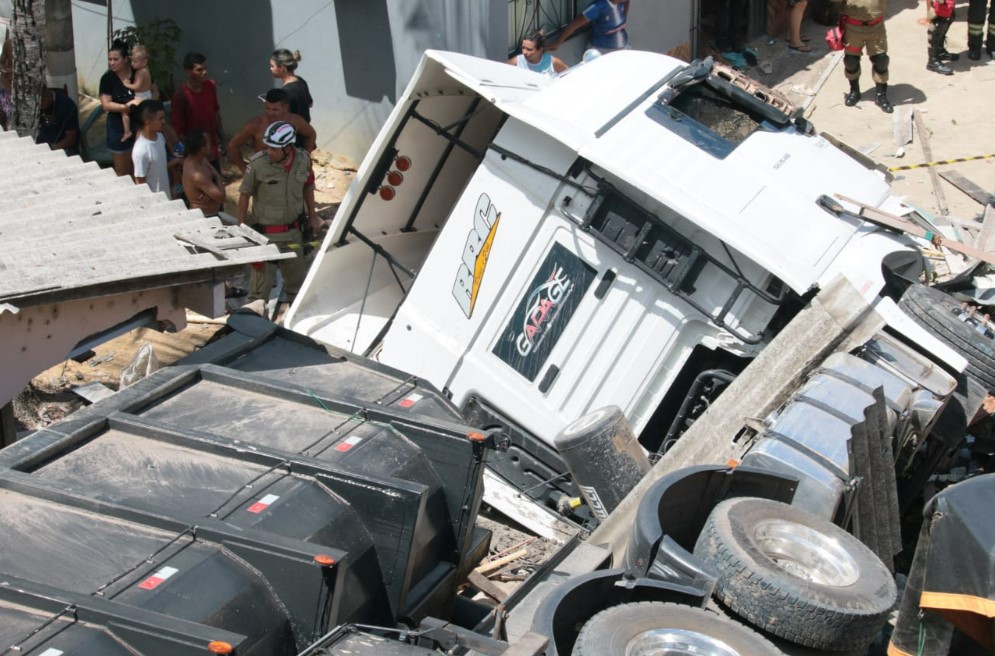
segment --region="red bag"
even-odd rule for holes
[[[831,51],[839,51],[844,49],[843,34],[841,24],[827,30],[825,39],[828,46]]]
[[[952,16],[954,12],[955,0],[932,0],[932,5],[935,15],[940,18],[948,18]]]

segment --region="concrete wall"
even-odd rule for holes
[[[184,31],[177,62],[190,49],[206,54],[210,75],[219,85],[223,121],[229,134],[262,109],[257,97],[275,84],[268,70],[269,54],[277,47],[300,51],[303,58],[297,72],[308,81],[314,100],[312,118],[320,147],[360,161],[415,69],[424,49],[445,49],[497,59],[506,57],[507,23],[507,0],[293,0],[229,0],[209,2],[202,0],[113,0],[114,27],[119,28],[165,16],[174,19]],[[106,70],[106,0],[72,0],[80,90],[95,95],[100,77]],[[175,78],[177,85],[185,78],[178,65]]]
[[[633,4],[627,27],[629,33],[631,48],[659,52],[668,52],[691,40],[694,27],[694,14],[696,2],[690,0],[658,2],[648,2],[644,0],[636,0]]]

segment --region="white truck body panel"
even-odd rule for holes
[[[801,296],[844,273],[870,298],[883,286],[881,263],[886,254],[910,248],[908,241],[858,220],[834,216],[816,204],[818,196],[841,193],[876,207],[890,199],[888,183],[819,137],[788,130],[757,130],[720,158],[665,126],[657,98],[668,77],[686,64],[662,55],[628,51],[602,56],[555,79],[469,56],[429,51],[359,171],[285,324],[292,329],[420,376],[447,392],[458,407],[477,397],[548,444],[564,424],[589,410],[611,404],[620,405],[637,434],[645,426],[696,346],[752,357],[764,346],[739,337],[763,331],[775,308],[758,296],[736,295],[734,280],[713,266],[702,268],[687,299],[670,293],[640,267],[579,224],[594,202],[599,180],[608,180],[625,198],[761,290],[776,279]],[[411,158],[394,198],[386,201],[376,193],[395,156]],[[726,317],[721,326],[703,312]],[[580,161],[588,163],[584,172],[571,169]],[[445,128],[462,143],[439,134]]]

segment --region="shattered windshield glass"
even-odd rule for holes
[[[791,122],[788,114],[770,102],[772,96],[760,90],[745,89],[725,72],[713,70],[704,75],[697,68],[691,74],[675,76],[681,83],[664,90],[648,112],[649,117],[663,125],[679,136],[718,158],[724,158],[757,130],[780,130]]]

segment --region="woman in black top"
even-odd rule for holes
[[[284,91],[288,94],[290,103],[290,111],[300,116],[310,124],[310,108],[314,104],[306,81],[294,73],[301,59],[299,51],[292,52],[286,49],[277,49],[272,54],[270,60],[270,70],[272,75],[282,81]]]
[[[114,171],[119,175],[130,175],[132,171],[131,149],[134,143],[134,137],[123,140],[124,130],[122,115],[131,109],[127,103],[134,98],[134,93],[125,86],[124,81],[130,79],[132,69],[129,62],[127,45],[115,40],[108,52],[108,71],[101,77],[99,85],[99,95],[102,108],[107,113],[106,144],[112,155]]]

